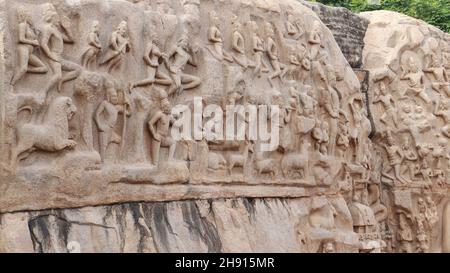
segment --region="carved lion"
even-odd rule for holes
[[[68,122],[77,111],[76,107],[73,103],[71,98],[67,97],[58,97],[53,100],[48,109],[44,121],[40,124],[25,124],[17,129],[17,146],[15,154],[18,161],[22,160],[29,156],[34,150],[41,150],[49,152],[56,152],[67,148],[71,149],[76,146],[76,142],[72,140],[69,140],[69,126]]]

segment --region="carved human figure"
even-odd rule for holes
[[[336,142],[338,149],[338,156],[344,159],[347,153],[350,143],[349,131],[348,122],[344,122],[346,123],[340,123],[339,126],[339,133],[338,133]]]
[[[364,154],[363,150],[366,144],[369,134],[371,130],[371,125],[369,120],[367,117],[367,113],[366,109],[362,106],[363,100],[360,94],[352,97],[349,103],[353,118],[354,122],[354,127],[351,133],[351,137],[355,146],[355,152],[356,162],[360,162],[362,157]]]
[[[88,47],[83,54],[82,57],[81,61],[83,66],[91,70],[96,63],[98,56],[102,49],[102,46],[100,42],[99,36],[100,28],[98,20],[94,20],[91,26],[91,30],[88,36]]]
[[[146,119],[148,116],[149,111],[152,105],[151,101],[141,94],[133,92],[131,99],[133,102],[133,109],[132,114],[129,119],[127,130],[128,131],[126,143],[128,150],[127,162],[132,163],[145,163],[146,161],[145,149],[144,134]]]
[[[238,64],[245,69],[249,66],[247,58],[245,54],[245,40],[241,32],[241,24],[238,20],[238,17],[235,15],[233,15],[232,22],[232,29],[233,27],[232,36],[232,40],[231,47],[233,51],[233,60]]]
[[[43,14],[44,23],[42,28],[40,44],[43,52],[48,59],[48,64],[53,75],[49,82],[47,89],[47,93],[56,83],[59,92],[61,90],[63,83],[76,79],[81,73],[81,67],[74,63],[64,59],[62,56],[64,48],[64,43],[73,43],[73,36],[70,29],[70,22],[66,20],[61,20],[53,5],[49,4],[46,8]],[[68,71],[63,77],[62,71]]]
[[[399,227],[397,230],[397,240],[399,243],[399,252],[404,253],[412,253],[413,251],[412,245],[413,241],[413,233],[412,228],[408,221],[406,214],[400,212],[399,217]]]
[[[195,56],[196,52],[189,46],[188,39],[185,33],[178,41],[176,45],[169,51],[167,55],[166,64],[170,73],[172,79],[175,84],[169,89],[168,94],[173,95],[176,90],[179,95],[185,90],[193,89],[201,84],[201,79],[198,77],[184,73],[185,66],[189,64],[195,67],[197,66],[197,64]]]
[[[418,158],[418,154],[414,151],[413,147],[410,142],[410,139],[407,137],[405,137],[402,146],[402,152],[404,156],[405,162],[406,167],[409,175],[410,180],[414,181],[417,180],[416,177],[416,167]]]
[[[386,177],[399,182],[402,184],[408,184],[409,181],[402,176],[401,171],[401,165],[404,159],[404,155],[400,147],[396,144],[391,132],[387,130],[386,137],[387,145],[384,143],[384,147],[387,153],[388,160],[388,164],[386,164],[383,171],[383,175]],[[390,176],[389,173],[392,170],[394,170],[394,177]]]
[[[302,83],[304,84],[307,80],[310,75],[311,68],[312,68],[309,54],[307,49],[305,45],[301,44],[300,44],[297,49],[297,59],[301,64],[299,71],[298,80]]]
[[[429,230],[430,232],[430,227],[427,220],[427,205],[424,199],[420,198],[419,198],[417,202],[417,213],[415,217],[417,228],[417,235],[416,237],[418,242],[418,246],[417,248],[418,252],[424,252],[422,253],[428,252],[430,245],[430,235]]]
[[[170,135],[170,128],[171,124],[175,121],[171,114],[171,109],[170,102],[166,99],[162,99],[160,104],[162,109],[157,110],[150,118],[148,123],[148,127],[152,137],[151,142],[151,147],[152,163],[158,167],[161,163],[159,159],[160,151],[160,147],[169,147],[168,159],[167,160],[168,162],[173,161],[176,147],[176,142]]]
[[[17,61],[16,70],[10,84],[15,85],[27,72],[32,73],[39,73],[43,74],[48,72],[48,68],[46,66],[37,56],[33,54],[34,49],[39,47],[40,45],[37,39],[37,36],[34,29],[31,17],[28,13],[24,8],[19,8],[17,12],[18,22],[18,44],[16,48],[18,56]]]
[[[449,100],[445,98],[441,95],[439,99],[438,100],[433,102],[435,105],[433,114],[437,116],[442,118],[444,122],[443,128],[442,126],[441,129],[442,134],[449,138],[450,138],[450,105]]]
[[[172,80],[169,75],[160,70],[161,65],[160,60],[163,59],[167,59],[167,55],[161,51],[158,45],[158,38],[153,38],[146,46],[144,57],[145,64],[147,65],[147,78],[132,85],[132,88],[142,86],[153,84],[157,84],[169,86],[172,84]]]
[[[433,200],[431,196],[427,196],[426,199],[426,205],[427,207],[426,214],[425,214],[427,222],[430,228],[433,228],[434,226],[439,220],[438,212],[436,204]]]
[[[314,21],[310,34],[309,32],[308,42],[311,46],[311,59],[316,60],[318,56],[321,46],[323,49],[322,36],[321,24],[318,20]]]
[[[264,44],[258,33],[258,26],[256,22],[254,21],[250,21],[249,25],[250,25],[252,32],[252,49],[254,57],[254,61],[255,65],[253,73],[253,77],[255,78],[256,77],[260,78],[262,74],[262,73],[266,73],[270,71],[269,70],[263,59],[263,56],[265,51]]]
[[[220,61],[225,60],[231,62],[233,61],[233,59],[228,53],[224,52],[223,47],[223,38],[222,33],[219,27],[219,19],[215,11],[211,11],[210,16],[210,26],[208,30],[208,40],[211,44],[207,46],[207,48],[213,57]]]
[[[329,141],[329,126],[327,122],[318,120],[317,119],[315,128],[312,131],[312,137],[315,141],[315,149],[321,153],[323,155],[328,155],[328,148],[327,148]]]
[[[381,115],[380,120],[387,125],[389,125],[387,118],[389,118],[393,123],[395,127],[398,127],[397,115],[396,110],[397,109],[396,102],[392,96],[390,93],[389,95],[386,85],[383,81],[380,81],[379,86],[379,92],[373,102],[374,104],[378,103],[382,103],[382,104],[384,108],[383,114]]]
[[[273,88],[274,84],[272,79],[279,78],[282,83],[285,75],[288,71],[287,66],[279,61],[279,56],[278,47],[274,40],[275,36],[275,32],[272,23],[266,22],[265,26],[267,35],[266,48],[266,52],[270,63],[273,69],[273,73],[269,77],[269,82]]]
[[[109,41],[109,48],[106,53],[101,65],[107,65],[107,69],[109,73],[120,67],[124,60],[125,54],[131,50],[130,42],[127,37],[128,27],[128,23],[125,21],[121,21],[114,31],[111,35]]]
[[[282,152],[286,152],[291,144],[291,133],[290,135],[288,124],[290,123],[291,119],[291,114],[294,109],[290,106],[286,106],[286,104],[281,94],[280,92],[272,98],[272,104],[277,105],[278,105],[280,110],[279,113],[279,131],[280,141],[278,149]]]
[[[301,21],[297,18],[296,18],[294,14],[291,10],[287,10],[287,19],[285,23],[286,31],[286,35],[284,36],[290,39],[297,40],[301,37],[302,37],[305,31],[304,30]]]
[[[106,100],[100,103],[96,111],[94,118],[98,128],[99,132],[99,139],[100,155],[103,162],[105,162],[107,158],[107,152],[110,144],[113,143],[120,144],[123,140],[121,136],[117,134],[115,130],[117,125],[120,114],[125,115],[129,115],[131,114],[129,110],[124,101],[120,101],[119,95],[115,85],[113,81],[107,80],[105,84],[106,92]]]
[[[444,91],[450,98],[450,79],[447,74],[445,68],[443,67],[441,62],[438,56],[435,52],[432,52],[432,53],[428,55],[428,59],[427,64],[423,71],[432,74],[432,89],[438,92]]]
[[[431,103],[431,100],[427,94],[424,85],[424,79],[425,77],[423,73],[419,68],[419,66],[413,56],[408,59],[408,64],[406,70],[400,78],[402,80],[408,80],[407,81],[409,87],[406,89],[405,94],[408,92],[411,92],[423,100],[427,103]]]

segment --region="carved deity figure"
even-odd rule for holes
[[[162,52],[158,45],[158,39],[154,38],[146,46],[144,58],[145,63],[147,66],[147,78],[132,85],[132,88],[142,86],[153,84],[157,84],[169,86],[173,83],[169,75],[160,70],[160,65],[161,67],[160,59],[166,60],[168,56]]]
[[[201,79],[198,77],[184,73],[185,66],[189,64],[195,67],[197,66],[196,59],[194,55],[196,54],[191,46],[189,46],[188,38],[185,33],[178,41],[176,45],[169,51],[167,55],[166,64],[170,73],[172,79],[175,84],[169,89],[168,94],[173,95],[176,90],[179,95],[185,90],[193,89],[201,84]]]
[[[401,171],[401,165],[405,156],[399,146],[395,142],[391,132],[389,130],[386,136],[387,146],[385,143],[384,147],[387,153],[388,160],[388,164],[386,164],[383,173],[384,176],[394,181],[398,181],[402,184],[408,184],[409,181],[402,176]],[[394,170],[394,178],[388,174],[392,170]]]
[[[99,139],[100,155],[103,162],[105,162],[107,154],[108,146],[112,143],[120,144],[123,140],[121,136],[115,132],[116,126],[118,122],[119,116],[121,114],[126,116],[131,114],[124,100],[119,97],[118,91],[113,81],[107,80],[105,84],[106,92],[106,100],[100,103],[96,111],[94,118],[98,128],[99,132]]]
[[[23,8],[19,8],[17,12],[18,22],[18,42],[17,49],[18,57],[17,61],[16,70],[10,84],[14,85],[27,73],[38,73],[42,74],[48,72],[48,68],[46,66],[37,56],[33,54],[34,49],[39,47],[40,45],[37,39],[37,36],[34,29],[31,17],[27,11]]]
[[[416,176],[416,170],[417,160],[419,159],[418,155],[414,150],[413,146],[411,145],[409,137],[405,137],[404,141],[402,145],[402,152],[404,156],[405,162],[406,167],[410,178],[410,180],[414,181],[417,180],[415,176]]]
[[[98,20],[94,20],[91,26],[91,30],[88,37],[88,47],[83,54],[82,57],[81,61],[83,66],[91,70],[96,63],[98,56],[102,49],[102,48],[99,37],[100,28]]]
[[[128,23],[125,21],[121,21],[114,32],[111,35],[109,41],[109,48],[106,53],[101,65],[107,65],[107,69],[109,73],[120,67],[124,60],[125,54],[131,50],[130,43],[127,36],[128,28]]]
[[[232,40],[231,47],[233,51],[233,60],[238,64],[245,69],[249,66],[247,58],[245,54],[245,40],[241,32],[241,24],[238,20],[238,17],[235,15],[233,15],[232,22],[232,29],[233,27],[232,36]]]
[[[81,73],[81,67],[74,63],[64,59],[62,56],[64,48],[64,43],[73,43],[73,36],[70,29],[70,22],[68,20],[61,20],[61,19],[53,5],[49,4],[46,8],[43,15],[44,23],[42,27],[41,39],[40,41],[41,49],[48,59],[48,64],[53,75],[49,82],[47,89],[47,93],[56,83],[59,92],[61,90],[63,83],[76,79]],[[69,72],[63,76],[61,71],[65,71]]]
[[[151,147],[152,163],[157,166],[161,165],[160,164],[159,156],[161,147],[168,147],[169,149],[168,157],[167,162],[173,161],[176,147],[176,142],[170,135],[170,127],[175,121],[171,114],[171,107],[170,103],[166,97],[160,101],[161,108],[154,113],[150,118],[148,123],[148,127],[152,137],[151,143]]]
[[[428,57],[427,66],[423,70],[424,72],[431,73],[432,75],[432,89],[438,92],[444,91],[450,98],[450,79],[447,74],[446,69],[443,67],[441,62],[438,56],[435,52],[432,52]]]
[[[279,61],[279,56],[278,47],[274,40],[275,36],[275,32],[272,23],[266,22],[265,26],[267,35],[266,48],[266,52],[270,63],[273,69],[273,73],[269,77],[269,82],[272,87],[274,86],[273,79],[278,77],[282,83],[285,75],[288,71],[287,66]]]
[[[269,70],[263,59],[263,56],[265,51],[264,44],[258,33],[258,26],[256,22],[252,21],[249,23],[252,30],[252,48],[254,57],[254,61],[255,65],[253,73],[253,77],[257,77],[260,78],[262,74],[262,73],[266,73],[270,71]]]
[[[441,95],[437,102],[433,102],[435,103],[434,114],[435,115],[442,118],[444,122],[444,126],[441,129],[442,134],[449,138],[450,138],[450,105],[449,100],[445,98]]]
[[[305,31],[304,30],[301,21],[297,18],[295,16],[291,10],[287,10],[287,19],[285,23],[286,30],[286,34],[285,37],[290,39],[297,40],[301,37],[302,37]]]
[[[393,123],[395,127],[398,127],[397,114],[396,110],[397,108],[396,103],[394,99],[391,94],[389,94],[386,86],[384,82],[382,80],[379,84],[379,92],[378,96],[374,99],[373,103],[382,103],[382,104],[384,108],[383,114],[381,115],[380,120],[387,125],[389,124],[387,118],[389,118]]]
[[[208,30],[208,40],[211,44],[207,46],[208,51],[210,52],[213,57],[220,61],[225,60],[231,62],[233,61],[233,59],[228,53],[224,52],[223,45],[223,38],[222,33],[219,27],[219,19],[215,11],[211,11],[210,16],[210,26]]]
[[[423,73],[419,68],[418,62],[411,56],[408,60],[407,68],[403,75],[399,78],[402,80],[408,80],[408,87],[404,93],[410,92],[419,97],[427,103],[431,103],[431,100],[427,94],[424,85],[424,79],[425,77]]]

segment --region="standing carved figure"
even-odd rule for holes
[[[191,53],[195,54],[197,52],[193,52],[192,47],[189,46],[188,38],[185,33],[179,40],[177,44],[169,51],[167,55],[166,64],[169,70],[171,77],[175,84],[170,88],[168,94],[171,95],[175,93],[176,90],[179,95],[184,90],[193,89],[201,84],[201,79],[198,77],[184,73],[185,66],[189,64],[195,67],[198,65],[195,58]]]
[[[11,85],[15,85],[27,72],[32,73],[38,73],[42,74],[48,72],[48,69],[42,61],[38,57],[33,54],[34,49],[40,47],[35,31],[34,31],[31,17],[25,9],[19,8],[17,12],[18,22],[19,22],[18,29],[18,35],[19,39],[17,47],[18,57],[18,61],[14,75],[11,81]]]
[[[149,110],[152,105],[151,101],[142,95],[138,93],[132,93],[132,99],[134,107],[132,116],[130,117],[128,125],[127,132],[129,132],[127,140],[128,154],[128,162],[133,163],[143,163],[147,162],[144,147],[145,143],[144,138],[145,122],[148,115]]]
[[[115,132],[115,128],[118,122],[119,114],[130,115],[129,111],[124,103],[120,101],[115,85],[113,81],[107,80],[105,84],[106,92],[106,100],[100,103],[97,109],[94,117],[99,131],[99,139],[100,155],[103,162],[107,161],[106,160],[108,146],[112,143],[120,144],[123,140],[120,135]]]
[[[130,43],[127,36],[127,31],[128,25],[126,21],[122,21],[117,27],[115,31],[111,35],[109,42],[109,49],[106,54],[103,61],[102,61],[101,65],[107,64],[107,69],[110,73],[120,66],[123,63],[125,54],[131,50]]]
[[[96,20],[92,22],[91,30],[88,37],[88,44],[89,46],[87,50],[83,53],[81,62],[83,66],[89,69],[92,69],[93,64],[96,64],[97,58],[102,49],[102,47],[100,43],[99,36],[100,29],[99,22]]]
[[[402,184],[408,184],[409,181],[402,176],[401,171],[401,165],[403,161],[404,156],[399,146],[397,146],[391,133],[392,132],[388,131],[386,136],[387,146],[385,143],[384,147],[387,153],[388,161],[389,166],[385,166],[383,173],[384,176],[394,181],[398,181]],[[394,178],[388,174],[393,168],[394,172]]]
[[[154,38],[147,45],[145,51],[144,60],[147,66],[147,78],[132,85],[132,87],[144,86],[152,84],[157,84],[169,86],[172,84],[172,80],[168,75],[161,71],[160,67],[161,63],[160,64],[160,59],[167,59],[167,55],[160,50],[157,43],[158,43],[156,38]]]
[[[256,77],[260,78],[262,73],[266,73],[270,71],[269,70],[263,59],[263,56],[265,51],[264,44],[258,33],[258,26],[256,22],[252,21],[249,23],[252,30],[253,35],[252,38],[252,49],[254,57],[254,61],[255,65],[253,72],[253,77],[255,78]]]
[[[160,108],[150,117],[150,121],[148,123],[148,127],[152,137],[151,143],[151,147],[152,163],[157,166],[161,165],[160,164],[160,159],[159,159],[161,147],[169,147],[168,159],[167,160],[168,162],[173,161],[176,147],[176,142],[170,135],[170,127],[175,121],[171,114],[171,108],[170,103],[167,98],[162,98],[160,104]]]
[[[49,4],[44,11],[43,15],[44,23],[42,29],[40,45],[42,50],[47,57],[50,69],[53,75],[49,82],[47,89],[47,93],[55,84],[58,84],[57,88],[60,92],[63,83],[76,79],[81,74],[81,68],[79,65],[64,59],[62,56],[64,48],[64,43],[73,43],[73,36],[70,30],[70,22],[67,20],[61,20],[56,10],[53,5]],[[61,71],[65,71],[69,72],[63,76]]]
[[[248,67],[248,61],[246,56],[245,55],[245,40],[242,34],[241,33],[241,24],[238,20],[238,18],[235,14],[232,19],[233,32],[232,33],[232,42],[231,46],[233,50],[233,58],[235,62],[245,69]]]
[[[388,124],[387,118],[391,119],[395,127],[398,127],[397,115],[396,110],[397,109],[395,100],[394,99],[388,92],[386,86],[384,82],[380,82],[379,85],[379,93],[378,95],[373,102],[374,104],[377,103],[382,103],[385,110],[380,118],[380,119],[383,123]]]
[[[275,42],[274,40],[275,32],[273,26],[270,22],[267,22],[265,26],[266,26],[267,37],[266,48],[267,55],[271,64],[273,69],[273,73],[269,76],[269,82],[273,88],[274,85],[272,80],[278,77],[283,83],[285,74],[288,72],[287,66],[279,61],[279,56],[278,47]]]

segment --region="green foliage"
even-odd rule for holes
[[[379,5],[371,5],[368,0],[318,0],[315,2],[320,2],[327,5],[344,7],[356,12],[379,10],[390,10],[402,13],[425,21],[437,27],[446,32],[450,32],[450,0],[381,0]]]

